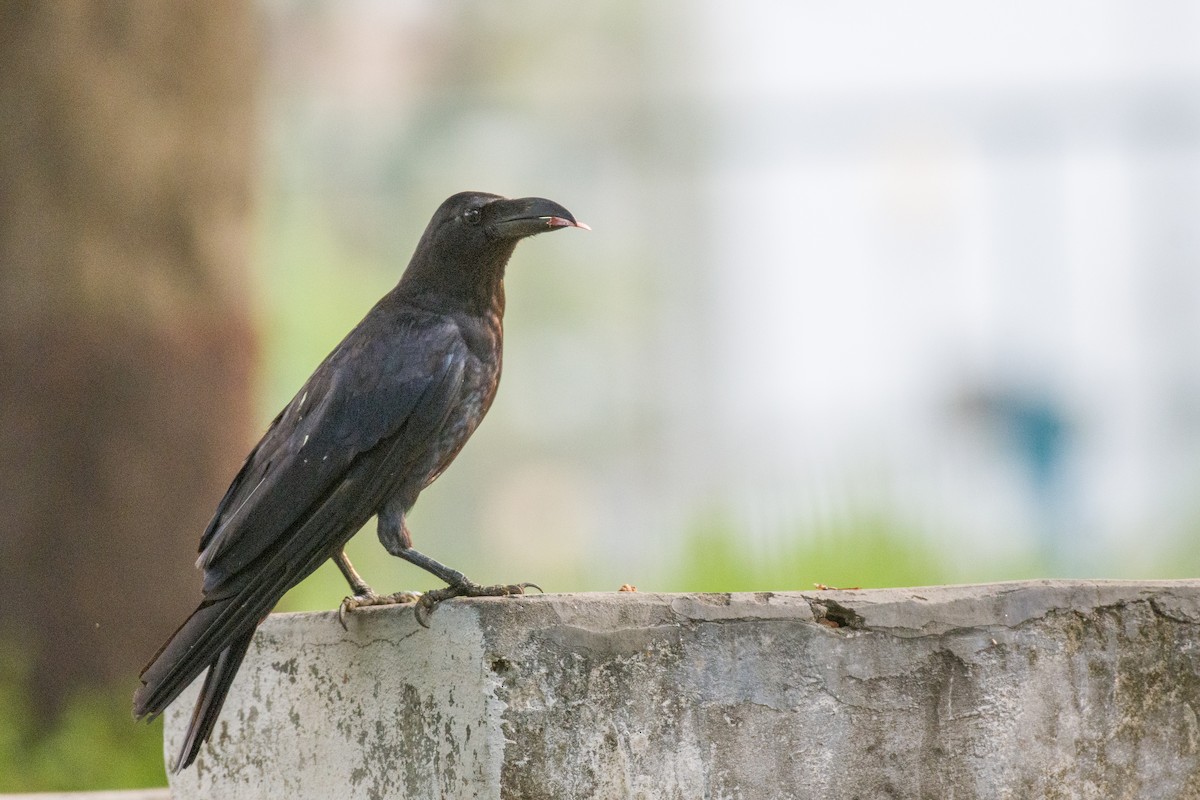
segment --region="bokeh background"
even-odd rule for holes
[[[138,670],[199,597],[192,561],[200,531],[247,450],[320,359],[397,279],[427,218],[445,196],[464,189],[555,198],[593,226],[523,243],[509,270],[505,381],[488,419],[451,470],[423,496],[411,520],[417,547],[483,581],[535,580],[550,590],[773,590],[987,581],[1043,576],[1150,578],[1196,575],[1200,559],[1200,7],[1188,2],[842,3],[690,0],[638,3],[230,0],[202,4],[1,1],[0,25],[0,792],[163,784],[158,726],[133,726],[127,710]],[[366,530],[349,554],[377,589],[430,588],[430,578],[386,556]],[[338,572],[327,566],[284,598],[283,609],[332,609],[346,592]]]

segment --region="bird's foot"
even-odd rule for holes
[[[429,628],[428,619],[435,607],[443,601],[455,597],[491,597],[524,594],[526,589],[533,588],[542,593],[541,587],[534,583],[505,584],[484,586],[469,581],[439,589],[424,592],[417,601],[414,613],[417,622],[424,627]]]
[[[420,600],[422,593],[410,591],[401,591],[387,595],[379,595],[371,591],[344,598],[339,608],[338,617],[343,629],[347,629],[346,617],[347,613],[355,609],[364,607],[412,603]]]

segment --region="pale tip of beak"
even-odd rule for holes
[[[546,220],[548,227],[554,228],[563,227],[576,227],[591,231],[590,226],[582,222],[573,222],[566,218],[555,216],[550,216],[541,218]]]

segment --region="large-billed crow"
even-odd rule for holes
[[[464,192],[445,200],[431,219],[401,280],[335,348],[277,417],[232,482],[201,539],[198,565],[203,571],[203,601],[143,670],[133,710],[138,719],[157,717],[206,667],[208,671],[174,770],[189,766],[211,731],[257,626],[284,593],[330,558],[336,562],[353,589],[341,610],[403,599],[401,595],[380,597],[358,576],[343,552],[344,545],[373,515],[378,517],[378,537],[388,552],[427,570],[449,586],[423,594],[417,604],[421,623],[436,603],[448,597],[521,593],[529,584],[484,587],[413,549],[405,518],[420,493],[451,463],[490,407],[500,378],[505,267],[519,239],[566,226],[584,227],[561,205],[542,198],[506,199],[492,194]]]

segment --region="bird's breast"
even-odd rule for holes
[[[474,431],[492,404],[498,386],[500,367],[498,359],[491,361],[470,359],[466,366],[463,383],[457,407],[451,415],[452,424],[447,427],[444,434],[447,441],[462,444]]]
[[[495,396],[500,376],[500,361],[498,350],[496,358],[469,357],[464,367],[464,376],[458,397],[431,447],[428,472],[422,486],[427,486],[441,474],[457,455],[485,416]]]

